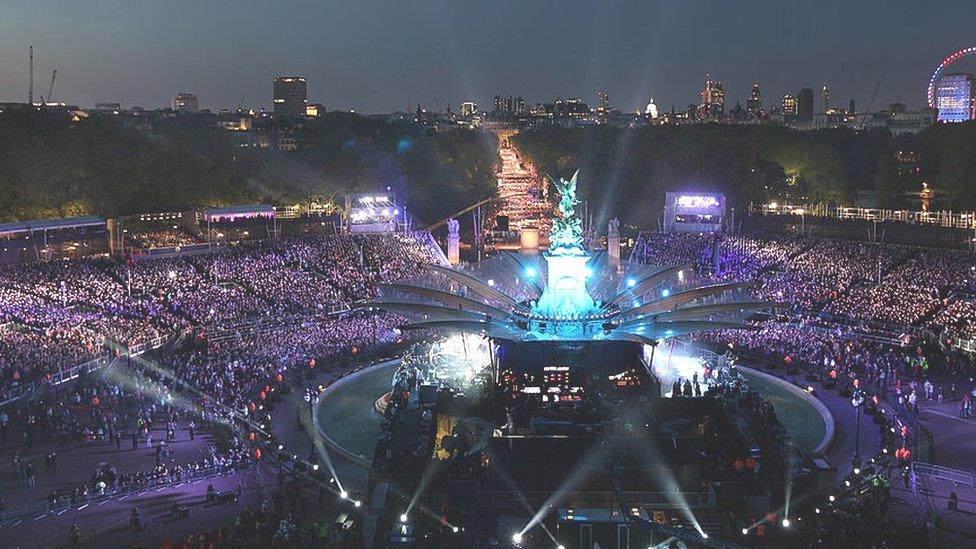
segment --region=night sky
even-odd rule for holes
[[[365,112],[390,112],[418,102],[433,109],[473,98],[485,109],[495,93],[522,95],[530,105],[557,97],[580,97],[594,105],[598,89],[609,89],[615,106],[632,111],[653,96],[662,110],[694,103],[707,73],[724,82],[729,105],[745,100],[754,81],[761,83],[767,107],[785,93],[829,83],[833,105],[845,106],[852,96],[862,111],[883,75],[873,110],[899,100],[916,109],[924,104],[924,87],[934,65],[951,50],[976,44],[976,1],[749,1],[741,0],[636,2],[411,0],[383,1],[273,0],[4,0],[0,9],[0,101],[25,101],[27,85],[27,46],[33,42],[36,54],[35,95],[46,94],[52,68],[60,70],[54,99],[84,106],[106,100],[152,108],[167,106],[176,91],[198,93],[202,108],[235,107],[245,92],[249,108],[270,107],[272,76],[291,73],[307,75],[310,101],[322,101],[331,109],[358,109]],[[976,72],[976,61],[967,61],[958,68]]]

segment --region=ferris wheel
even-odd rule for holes
[[[944,70],[952,64],[962,58],[967,56],[976,54],[976,46],[958,50],[946,56],[935,69],[928,83],[927,90],[927,103],[930,108],[937,108],[936,103],[936,88]]]

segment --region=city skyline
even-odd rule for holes
[[[177,92],[195,93],[202,109],[234,108],[246,94],[245,107],[272,109],[272,77],[291,74],[307,77],[309,102],[324,102],[329,109],[389,112],[423,105],[437,111],[470,100],[487,109],[496,93],[525,97],[527,105],[574,96],[596,105],[599,90],[610,91],[612,105],[628,112],[640,109],[653,96],[662,111],[697,103],[706,75],[724,84],[726,108],[745,103],[755,81],[760,84],[766,105],[776,104],[781,96],[828,85],[835,104],[842,105],[854,97],[859,107],[877,110],[897,100],[913,108],[923,107],[926,81],[937,63],[949,52],[971,44],[963,13],[976,11],[964,2],[948,2],[916,12],[909,2],[816,5],[753,2],[733,5],[617,2],[599,8],[600,17],[591,17],[589,4],[523,5],[506,1],[463,7],[435,0],[418,1],[408,8],[385,2],[359,4],[286,2],[265,13],[255,2],[168,3],[165,7],[99,0],[76,6],[14,0],[7,9],[9,24],[0,35],[0,101],[25,101],[27,94],[27,47],[35,45],[35,96],[44,94],[53,69],[59,70],[53,99],[85,106],[109,100],[152,109],[168,105]],[[785,23],[772,24],[762,15],[773,9],[790,13]],[[976,62],[964,59],[959,69],[971,71]],[[923,35],[924,40],[900,41],[906,34]]]

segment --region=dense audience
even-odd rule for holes
[[[143,471],[97,470],[90,481],[49,495],[53,506],[90,494],[177,481],[214,465],[231,467],[248,460],[251,448],[237,433],[200,460],[166,461],[165,441],[174,430],[192,430],[191,421],[211,425],[231,423],[229,414],[267,398],[269,387],[289,372],[325,363],[398,338],[396,316],[347,312],[356,301],[376,297],[378,283],[425,275],[424,264],[441,261],[428,233],[378,236],[303,236],[233,246],[214,254],[133,262],[97,259],[21,265],[0,271],[0,390],[35,381],[78,364],[179,333],[189,336],[180,348],[155,358],[153,367],[134,367],[139,375],[83,381],[64,399],[26,403],[19,408],[11,427],[29,448],[35,437],[57,432],[64,440],[112,442],[130,436],[133,443],[159,449],[156,467]],[[716,242],[711,235],[648,234],[638,239],[634,259],[663,266],[692,263],[700,274],[722,280],[757,280],[756,297],[791,303],[790,314],[760,323],[755,331],[708,332],[695,337],[700,342],[760,358],[776,366],[805,369],[808,374],[849,389],[857,382],[893,398],[911,414],[922,399],[933,400],[946,388],[933,387],[925,375],[934,362],[953,373],[960,366],[954,353],[940,354],[901,335],[919,327],[941,333],[945,339],[976,338],[976,258],[967,253],[796,237],[734,237]],[[288,519],[262,511],[248,516],[234,531],[205,534],[217,542],[274,537]],[[17,472],[30,484],[37,467],[28,461]],[[859,337],[863,330],[874,330],[890,339]],[[53,455],[45,466],[56,467]]]
[[[314,318],[348,308],[356,301],[375,296],[377,283],[422,273],[421,263],[438,260],[428,233],[377,236],[301,236],[236,246],[208,255],[130,262],[96,259],[51,262],[16,266],[0,270],[0,389],[37,380],[121,348],[134,348],[195,326],[227,328],[268,320]]]
[[[176,230],[146,230],[128,235],[132,245],[138,248],[152,249],[163,248],[188,246],[203,243],[202,239],[184,231]]]
[[[759,280],[756,297],[791,303],[795,312],[818,315],[847,324],[865,324],[883,328],[893,334],[921,327],[952,339],[970,339],[976,337],[976,307],[972,304],[976,293],[976,258],[970,252],[935,249],[922,249],[896,245],[783,236],[732,236],[721,239],[712,235],[647,233],[642,235],[635,246],[634,259],[643,263],[661,265],[694,264],[698,272],[724,280]]]

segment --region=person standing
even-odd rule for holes
[[[0,437],[2,437],[2,442],[5,443],[7,442],[8,427],[9,421],[9,417],[6,412],[0,412]]]
[[[188,429],[191,442],[195,440],[195,424],[193,420],[191,419],[188,424]]]
[[[36,483],[36,473],[32,462],[28,462],[25,469],[25,473],[27,484],[27,486],[33,487]]]

